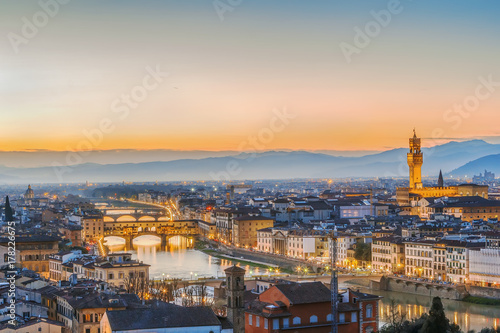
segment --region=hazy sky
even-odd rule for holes
[[[125,148],[205,149],[209,150],[244,149],[257,143],[260,149],[382,149],[405,146],[413,128],[424,138],[485,138],[498,143],[500,112],[500,1],[401,1],[398,5],[391,1],[241,0],[219,0],[219,14],[211,0],[198,1],[60,0],[59,8],[54,7],[55,0],[35,1],[0,1],[0,150],[42,149],[102,149]],[[295,115],[283,124],[275,119],[274,110],[284,110]],[[156,68],[169,74],[156,80],[148,74]],[[93,133],[93,142],[86,144],[86,131]],[[128,106],[121,99],[136,93]],[[104,126],[106,134],[96,134],[99,126]],[[359,37],[357,32],[366,30],[370,35]],[[426,140],[428,145],[438,141]]]

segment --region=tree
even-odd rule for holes
[[[357,246],[356,247],[354,256],[356,260],[361,261],[371,261],[371,245],[367,243],[359,243],[355,245]]]
[[[5,221],[8,222],[12,221],[14,220],[13,213],[12,209],[10,205],[10,201],[8,196],[6,196],[5,207],[4,211],[5,213]]]
[[[399,309],[397,305],[395,300],[391,299],[390,301],[389,310],[387,314],[387,318],[386,319],[388,323],[381,328],[381,333],[403,333],[405,332],[404,328],[410,324],[406,319],[406,312],[399,307]]]
[[[432,303],[431,310],[430,308],[429,314],[420,332],[421,333],[451,332],[451,326],[449,320],[446,316],[444,310],[440,297],[434,297]]]

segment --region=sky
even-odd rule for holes
[[[319,150],[381,150],[405,146],[415,127],[427,146],[453,140],[483,139],[500,144],[499,114],[500,104],[500,26],[498,1],[406,1],[200,0],[181,1],[73,0],[3,1],[0,5],[0,150],[84,150],[123,149],[227,150],[274,149]]]

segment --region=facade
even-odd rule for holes
[[[337,238],[337,259],[338,265],[345,267],[349,267],[352,263],[352,256],[349,255],[349,250],[354,248],[357,241],[357,237],[352,234],[339,234]]]
[[[49,279],[53,281],[63,281],[68,280],[64,273],[63,265],[72,259],[77,257],[81,255],[81,251],[75,252],[68,251],[64,252],[60,252],[53,254],[49,256]]]
[[[405,245],[400,237],[384,237],[382,238],[377,238],[372,240],[372,269],[384,272],[403,274],[405,271]]]
[[[291,257],[305,259],[316,257],[328,257],[329,249],[328,236],[328,232],[320,230],[289,228],[268,228],[257,231],[257,250],[259,251],[290,256]]]
[[[420,198],[429,197],[445,197],[466,196],[477,195],[487,199],[488,197],[488,185],[465,184],[457,186],[439,186],[444,184],[442,180],[442,173],[437,187],[424,187],[422,183],[421,170],[423,163],[423,153],[421,150],[421,139],[416,136],[415,130],[412,138],[409,139],[409,151],[407,154],[407,161],[409,168],[409,187],[402,188],[398,188],[396,192],[397,201],[400,206],[409,205],[412,200],[420,200]]]
[[[60,231],[64,236],[64,238],[71,241],[71,245],[79,247],[83,246],[83,229],[81,226],[75,225],[68,225],[61,228],[60,227]]]
[[[446,245],[447,269],[446,275],[447,281],[455,283],[468,283],[469,279],[469,265],[470,261],[469,254],[472,250],[479,250],[484,247],[484,243],[473,243],[458,241],[447,241]]]
[[[405,241],[405,258],[406,262],[405,271],[405,275],[412,277],[424,278],[431,279],[433,278],[433,248],[434,242],[425,240],[417,240],[415,241]]]
[[[234,265],[234,266],[225,269],[226,279],[227,308],[227,318],[232,324],[234,333],[245,333],[245,312],[244,308],[245,304],[245,297],[244,295],[245,291],[244,276],[246,271],[243,269]]]
[[[62,322],[69,328],[72,333],[100,333],[100,322],[104,314],[108,311],[124,310],[127,308],[127,304],[122,295],[111,295],[94,291],[93,289],[79,290],[69,290],[65,289],[57,293],[57,321]],[[136,295],[131,295],[134,297],[138,299]]]
[[[149,265],[139,261],[128,259],[121,261],[116,261],[112,256],[109,261],[94,263],[95,277],[96,280],[103,281],[112,286],[118,287],[123,289],[127,280],[135,278],[144,279],[149,279]]]
[[[233,243],[237,246],[242,247],[253,248],[257,248],[257,232],[259,229],[272,228],[274,225],[274,219],[261,216],[256,216],[249,215],[245,216],[237,217],[233,219],[232,237]]]
[[[446,261],[447,263],[447,258],[446,243],[442,242],[434,243],[433,250],[433,279],[440,281],[446,281],[447,266]]]
[[[26,236],[20,236],[22,235],[16,237],[16,250],[19,251],[20,264],[22,268],[32,270],[47,278],[49,275],[49,256],[58,252],[58,243],[60,239],[58,237],[42,235]],[[7,246],[9,239],[7,238],[0,238],[0,245]]]
[[[94,214],[92,215],[85,215],[82,220],[83,232],[83,238],[85,242],[94,242],[98,240],[104,236],[104,222],[102,214]]]
[[[469,253],[469,279],[470,283],[489,287],[495,286],[495,287],[500,285],[500,248],[485,248],[487,249],[471,250]]]
[[[330,332],[333,318],[331,311],[330,291],[320,282],[312,282],[302,283],[287,282],[277,284],[257,295],[247,291],[245,310],[245,332],[249,333],[272,332]],[[346,293],[341,295],[338,307],[338,325],[339,333],[376,332],[378,325],[378,304],[379,296],[357,293],[349,289]]]
[[[206,239],[214,239],[214,238],[216,234],[216,224],[209,221],[207,222],[208,221],[199,220],[198,223],[198,228],[200,236]]]

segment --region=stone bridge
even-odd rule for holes
[[[117,209],[102,209],[104,222],[140,222],[151,221],[156,222],[165,221],[169,221],[173,220],[173,215],[169,207],[165,207],[165,209],[158,208],[138,209],[129,208]]]
[[[467,296],[468,294],[465,286],[461,284],[444,284],[429,282],[423,280],[404,278],[393,276],[383,276],[378,284],[376,283],[372,283],[372,288],[387,291],[393,291],[434,297],[437,296],[444,298],[456,300],[460,300]]]
[[[182,236],[188,238],[196,237],[199,233],[198,224],[198,220],[184,220],[166,221],[162,220],[126,221],[109,221],[104,220],[104,237],[108,237],[113,236],[125,239],[127,249],[132,249],[133,239],[145,235],[152,235],[160,238],[162,248],[165,247],[169,239],[175,236]]]

